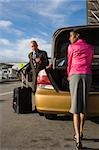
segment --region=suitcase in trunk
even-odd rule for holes
[[[15,88],[13,92],[13,108],[16,113],[31,113],[32,111],[32,91],[31,87],[17,87],[19,88]]]

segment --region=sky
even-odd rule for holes
[[[51,55],[51,48],[52,36],[55,31],[59,28],[78,25],[86,25],[86,0],[0,0],[0,62],[28,62],[28,55],[31,50],[29,44],[31,40],[35,40],[38,42],[39,48],[39,49],[47,51],[49,58]]]

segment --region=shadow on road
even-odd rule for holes
[[[82,150],[99,150],[99,148],[93,148],[83,147]]]
[[[7,101],[7,100],[0,99],[0,103]]]
[[[3,81],[5,82],[0,82],[1,85],[4,84],[2,85],[11,84],[15,82],[17,83],[18,82],[22,83],[18,80],[20,79],[11,79],[13,80]]]
[[[94,117],[90,118],[91,121],[97,124],[99,124],[99,117]]]
[[[81,150],[99,150],[99,148],[91,148],[83,146]],[[83,141],[86,140],[90,142],[93,142],[91,141],[95,142],[99,142],[99,139],[90,139],[84,138]],[[65,141],[73,141],[73,138],[64,138]]]
[[[62,115],[64,116],[57,116],[56,120],[57,120],[60,121],[58,120],[63,121],[71,121],[72,120],[72,116],[66,115]]]
[[[62,116],[58,116],[55,118],[52,117],[52,119],[50,118],[52,120],[58,121],[56,120],[61,121],[72,121],[72,115],[60,115]],[[99,124],[99,117],[91,117],[86,119],[87,120],[89,120],[97,124]]]
[[[99,142],[99,139],[94,138],[92,139],[87,138],[83,138],[84,141],[88,141]]]
[[[97,138],[90,139],[88,138],[83,138],[82,141],[95,142],[99,142],[99,139]],[[64,140],[71,141],[73,141],[73,138],[64,138]],[[99,149],[98,148],[98,150],[99,150]]]

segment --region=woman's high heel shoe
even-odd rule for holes
[[[82,143],[80,142],[76,142],[76,148],[78,149],[82,149]]]
[[[74,137],[73,138],[75,142],[76,140],[76,135],[74,133]],[[81,134],[80,138],[82,141],[83,137],[83,134]]]

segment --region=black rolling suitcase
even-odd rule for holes
[[[23,78],[22,80],[22,86],[20,87],[15,88],[13,92],[13,108],[15,112],[19,114],[19,113],[23,114],[27,113],[31,113],[32,111],[32,88],[30,87],[24,87],[23,84]]]

